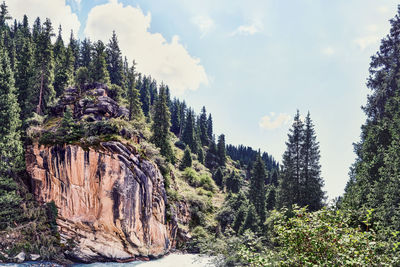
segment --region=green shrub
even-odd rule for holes
[[[189,167],[185,168],[185,169],[183,173],[183,176],[190,185],[195,187],[199,187],[201,184],[200,178],[195,170]]]
[[[215,192],[215,184],[212,178],[207,174],[201,174],[199,178],[200,186],[204,188],[206,190],[211,192]]]
[[[364,222],[367,226],[368,231],[361,230],[361,227],[351,227],[349,224],[350,220],[350,216],[347,212],[325,208],[319,211],[313,212],[308,212],[303,208],[294,207],[291,213],[287,210],[277,211],[272,211],[267,223],[272,231],[271,240],[276,248],[267,252],[261,253],[252,246],[246,245],[242,245],[240,248],[241,259],[253,264],[252,266],[270,266],[275,264],[279,259],[279,266],[390,266],[400,264],[398,243],[391,242],[380,240],[375,230],[370,228],[370,223],[371,211],[367,214],[367,218]]]

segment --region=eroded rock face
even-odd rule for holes
[[[59,211],[58,223],[60,235],[64,241],[73,240],[77,246],[69,253],[72,258],[87,262],[134,258],[139,256],[158,257],[169,251],[174,243],[174,239],[177,234],[177,226],[166,222],[166,195],[163,182],[163,178],[157,167],[152,163],[139,157],[135,152],[134,147],[116,142],[104,142],[97,151],[90,149],[86,151],[79,146],[71,145],[46,147],[35,144],[28,148],[26,155],[27,170],[31,176],[33,192],[37,200],[44,202],[54,201]]]

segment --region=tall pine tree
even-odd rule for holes
[[[256,212],[262,223],[265,221],[266,217],[265,209],[266,203],[266,195],[265,182],[267,175],[264,163],[260,155],[258,155],[254,165],[250,182],[250,187],[249,196],[250,202],[254,205]]]
[[[158,100],[155,103],[153,119],[152,130],[153,136],[152,134],[151,140],[156,146],[160,148],[161,154],[167,158],[170,162],[174,162],[175,160],[174,152],[173,152],[170,141],[170,132],[169,130],[171,125],[170,120],[170,112],[167,103],[165,87],[160,87],[160,92]]]

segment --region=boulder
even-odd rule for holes
[[[14,257],[15,262],[20,263],[24,262],[26,257],[26,255],[23,251],[21,252],[17,255]]]

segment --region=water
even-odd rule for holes
[[[216,266],[211,262],[212,258],[207,256],[201,256],[197,254],[181,254],[175,253],[163,257],[159,259],[146,262],[140,262],[118,263],[103,263],[81,264],[76,264],[73,266],[82,267],[133,267],[131,266],[140,267],[211,267]],[[0,266],[14,267],[22,267],[35,266],[39,267],[44,266],[51,266],[51,263],[28,262],[21,264],[4,264]]]

